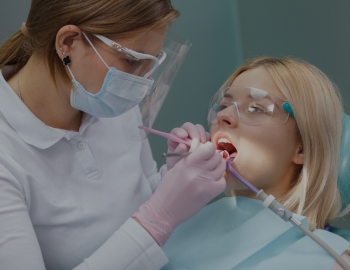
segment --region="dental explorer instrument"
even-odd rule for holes
[[[142,126],[137,127],[143,130],[148,131],[155,134],[166,138],[176,142],[185,144],[186,145],[191,147],[191,144],[192,140],[187,138],[186,139],[182,139],[174,134],[167,133],[159,131],[149,128]]]
[[[193,152],[181,152],[177,153],[163,153],[163,155],[161,156],[166,157],[175,157],[182,156],[186,156],[192,153]]]
[[[270,195],[268,196],[263,190],[259,190],[241,176],[232,168],[231,163],[234,159],[234,157],[230,157],[226,163],[226,167],[231,174],[242,183],[255,193],[257,198],[262,201],[263,201],[263,205],[271,210],[284,220],[292,222],[292,224],[296,226],[313,240],[328,252],[345,270],[350,270],[350,266],[330,247],[323,241],[308,229],[297,219],[293,217],[293,213],[276,200],[274,196]]]

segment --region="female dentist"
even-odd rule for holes
[[[0,262],[2,270],[32,270],[45,269],[60,270],[159,269],[168,262],[161,249],[175,228],[198,211],[213,198],[224,190],[226,185],[223,176],[225,164],[211,143],[202,144],[194,153],[175,164],[170,161],[158,174],[145,133],[139,132],[138,125],[151,126],[184,54],[186,43],[176,43],[180,37],[170,38],[166,26],[180,15],[171,5],[169,0],[33,0],[27,23],[0,47],[0,229]],[[203,127],[187,123],[180,129],[173,130],[180,136],[207,140]],[[182,151],[184,146],[169,143],[169,151]]]

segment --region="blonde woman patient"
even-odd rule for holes
[[[350,258],[346,251],[350,244],[341,237],[324,230],[327,225],[340,211],[341,199],[337,184],[338,159],[341,139],[343,110],[336,86],[317,68],[303,61],[292,59],[278,59],[270,57],[260,57],[249,62],[238,69],[224,84],[217,94],[223,96],[213,117],[211,109],[208,116],[211,138],[218,150],[227,150],[231,157],[235,157],[231,164],[232,168],[258,189],[272,195],[292,212],[313,231],[325,238],[350,266]],[[162,269],[332,269],[343,269],[330,255],[296,228],[281,219],[271,211],[263,207],[261,201],[256,200],[255,194],[226,170],[224,174],[227,186],[226,193],[230,198],[224,198],[207,206],[177,229],[163,249],[171,262]],[[251,96],[264,94],[269,105],[273,104],[274,110],[268,121],[250,115],[264,113],[264,104],[254,104],[244,107],[241,99],[247,99],[247,90]],[[282,109],[285,102],[289,103],[291,109]]]

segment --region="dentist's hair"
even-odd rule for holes
[[[56,36],[59,29],[66,25],[76,25],[94,41],[95,41],[93,34],[102,35],[110,38],[117,37],[121,39],[129,37],[141,29],[145,28],[149,29],[167,25],[171,23],[179,16],[179,12],[172,7],[170,0],[63,0],[32,0],[31,6],[26,24],[6,41],[0,48],[0,69],[5,65],[18,64],[17,70],[20,70],[27,62],[34,52],[36,52],[44,56],[50,70],[51,75],[55,81],[56,70],[65,81],[69,82],[69,80],[61,60],[56,53],[55,44]]]
[[[296,176],[289,191],[280,201],[290,210],[296,213],[307,217],[311,229],[319,228],[323,229],[327,223],[335,217],[340,210],[341,200],[337,185],[338,163],[341,139],[343,110],[340,95],[335,84],[330,81],[325,74],[314,66],[304,61],[289,58],[283,59],[278,59],[271,57],[260,57],[249,62],[240,68],[225,82],[224,87],[230,86],[237,76],[245,71],[259,67],[265,67],[271,75],[282,93],[293,109],[296,122],[296,134],[301,138],[303,146],[304,162],[296,172]]]

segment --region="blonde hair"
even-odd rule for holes
[[[57,69],[59,75],[68,83],[69,80],[61,60],[56,53],[55,45],[56,35],[60,28],[69,24],[77,26],[93,40],[95,40],[93,34],[102,35],[108,37],[128,38],[142,28],[150,28],[167,25],[172,22],[179,16],[179,12],[173,8],[169,0],[62,0],[32,0],[31,7],[26,24],[6,41],[0,48],[0,69],[5,65],[18,64],[17,70],[21,69],[27,62],[34,52],[36,51],[44,55],[49,67],[52,78],[55,82],[55,74]]]
[[[306,216],[311,229],[319,228],[323,229],[326,224],[336,216],[340,209],[341,202],[340,195],[337,185],[338,159],[341,139],[343,110],[339,93],[336,86],[329,80],[325,74],[314,66],[304,61],[289,58],[283,59],[278,59],[270,57],[260,57],[247,63],[236,71],[225,83],[223,87],[229,87],[237,76],[245,71],[261,66],[266,68],[293,109],[297,126],[296,133],[301,138],[303,146],[304,162],[297,171],[295,180],[289,191],[280,201],[290,210],[295,213]]]

